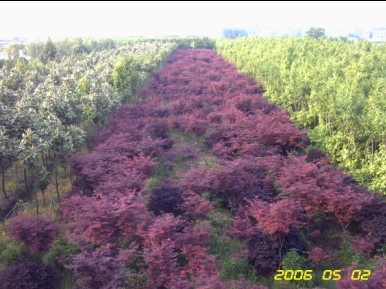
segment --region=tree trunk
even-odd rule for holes
[[[17,199],[21,198],[20,197],[18,191],[18,162],[16,159],[15,166],[15,191],[17,195]]]
[[[35,194],[35,199],[36,213],[37,217],[39,214],[39,209],[38,196],[37,189],[35,185],[36,183],[36,179],[35,168],[33,168],[33,179],[35,180],[34,183],[33,189]]]
[[[38,197],[37,190],[35,190],[35,199],[36,213],[37,217],[39,214],[39,210]]]
[[[59,187],[58,180],[58,170],[57,166],[58,166],[56,159],[55,162],[55,185],[58,201],[59,203],[60,201]]]
[[[32,201],[31,199],[30,192],[28,184],[27,173],[26,167],[24,167],[23,170],[24,179],[25,187],[28,199],[30,200],[28,201]]]
[[[2,174],[2,190],[5,198],[8,199],[9,197],[6,192],[5,185],[5,171],[3,166],[1,166]]]
[[[3,225],[5,220],[2,208],[0,206],[0,221]]]
[[[65,161],[64,166],[64,170],[65,178],[69,177],[68,176],[67,163],[67,161]]]

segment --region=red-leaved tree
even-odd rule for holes
[[[9,233],[15,240],[23,243],[28,249],[32,253],[42,252],[48,250],[52,242],[55,238],[59,231],[59,227],[56,221],[46,216],[37,216],[25,213],[23,213],[18,216],[11,219],[8,228]]]

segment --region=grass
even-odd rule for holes
[[[178,131],[173,130],[168,134],[175,139],[177,143],[192,145],[194,145],[203,153],[208,153],[208,149],[205,142],[205,136],[203,135],[199,137],[198,137],[192,133],[189,133]]]
[[[213,213],[209,217],[209,221],[212,227],[212,231],[208,241],[209,253],[216,256],[216,262],[220,270],[220,275],[223,280],[233,280],[244,279],[250,284],[257,284],[256,271],[250,266],[246,257],[237,257],[235,256],[241,253],[242,254],[245,249],[245,245],[239,241],[233,238],[229,234],[229,230],[232,223],[232,218],[231,213],[227,210],[219,208],[216,208]]]

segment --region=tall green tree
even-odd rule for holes
[[[11,43],[4,47],[3,50],[7,55],[9,59],[16,59],[20,57],[20,51],[24,49],[24,45],[20,43]]]
[[[39,42],[30,42],[25,44],[25,53],[33,59],[38,59],[42,56],[44,48],[44,44]]]
[[[51,39],[49,38],[44,47],[43,53],[41,57],[41,59],[43,63],[47,63],[47,62],[55,59],[57,53],[57,49],[55,45]]]
[[[129,100],[129,98],[134,92],[137,86],[138,82],[138,72],[139,68],[138,63],[136,59],[133,55],[124,55],[119,58],[114,67],[112,74],[113,85],[119,94],[122,94],[125,99]]]

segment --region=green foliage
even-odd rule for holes
[[[44,262],[52,265],[57,267],[61,267],[60,266],[57,259],[62,258],[79,252],[79,249],[73,244],[63,239],[59,239],[53,241],[50,249],[42,258]]]
[[[383,243],[379,245],[376,251],[378,256],[383,257],[381,258],[385,258],[386,256],[386,243]]]
[[[39,42],[30,42],[25,44],[25,53],[33,59],[38,59],[42,56],[44,48],[44,44]]]
[[[138,64],[134,56],[130,55],[126,55],[119,58],[114,66],[112,74],[112,79],[114,87],[120,95],[121,94],[124,98],[128,99],[128,97],[132,95],[137,87],[139,78],[138,75]]]
[[[39,173],[37,177],[37,181],[36,188],[40,191],[45,191],[47,187],[50,183],[51,179],[51,175],[50,174],[44,166],[39,172]]]
[[[46,43],[35,42],[25,44],[25,52],[32,58],[28,61],[15,55],[11,57],[16,59],[7,60],[0,72],[0,169],[5,169],[5,187],[10,188],[9,184],[17,178],[10,178],[15,163],[20,164],[18,177],[19,183],[14,184],[22,193],[30,196],[34,189],[45,190],[53,174],[53,169],[59,164],[65,166],[67,157],[79,150],[87,137],[85,133],[94,131],[104,123],[108,114],[128,99],[134,100],[133,93],[151,74],[177,46],[173,42],[165,43],[155,41],[132,43],[126,47],[115,48],[116,43],[110,39],[96,41],[87,39],[64,40],[55,43],[49,39]],[[10,198],[18,197],[14,191],[3,191],[3,195],[9,194]],[[112,78],[115,64],[115,73],[116,81],[114,86]]]
[[[306,33],[307,36],[313,38],[321,38],[325,37],[325,29],[323,28],[317,28],[311,27]]]
[[[86,94],[90,92],[91,86],[90,82],[87,77],[87,76],[84,75],[79,79],[78,84],[77,86],[80,92]]]
[[[306,270],[310,269],[306,262],[306,258],[300,255],[299,254],[296,250],[297,249],[291,249],[282,260],[282,268],[285,270],[295,270],[293,271],[300,270]],[[301,280],[303,281],[290,281],[292,282],[296,282],[297,285],[302,286],[308,287],[312,287],[314,281],[310,280],[306,280],[308,281]]]
[[[283,259],[282,264],[283,269],[286,270],[303,270],[307,269],[306,263],[306,259],[297,252],[296,249],[291,249],[286,255]]]
[[[57,52],[57,50],[55,45],[51,39],[49,38],[44,47],[43,53],[42,53],[41,57],[41,61],[44,63],[46,63],[55,59]]]
[[[344,42],[339,40],[333,41],[323,38],[317,38],[323,33],[316,28],[311,31],[320,33],[311,37],[299,38],[240,38],[233,40],[217,40],[216,46],[221,55],[233,62],[244,72],[251,75],[258,81],[263,83],[266,91],[265,97],[290,112],[292,120],[301,127],[307,129],[313,144],[321,149],[331,158],[333,163],[352,175],[359,183],[373,190],[386,193],[386,149],[384,141],[386,136],[386,81],[384,76],[386,69],[386,46],[360,42]]]
[[[229,259],[232,254],[242,251],[244,249],[244,245],[239,241],[230,237],[226,233],[228,229],[232,223],[232,219],[228,213],[222,210],[218,210],[214,212],[209,216],[210,224],[213,228],[209,237],[208,244],[209,248],[209,253],[216,255],[216,261],[220,264]]]
[[[19,58],[20,54],[20,49],[21,51],[24,47],[23,44],[17,43],[11,43],[4,47],[3,50],[7,55],[9,59],[15,59]]]
[[[26,257],[26,252],[24,247],[20,244],[15,244],[9,241],[6,245],[1,248],[0,255],[0,269],[4,269],[25,259]]]
[[[221,264],[220,270],[221,278],[224,280],[236,280],[243,279],[247,281],[249,282],[247,283],[255,283],[257,278],[256,273],[256,272],[250,265],[249,267],[248,260],[246,259],[238,259],[230,257]]]
[[[184,38],[176,37],[166,37],[161,39],[160,38],[148,39],[120,39],[116,41],[117,46],[123,46],[142,43],[153,43],[172,44],[176,44],[176,48],[198,48],[215,49],[215,41],[207,37],[188,37]]]
[[[354,260],[354,253],[351,244],[350,240],[350,236],[348,232],[344,231],[342,234],[341,238],[340,251],[336,254],[336,259],[338,263],[339,261],[340,267],[347,267],[351,265]]]
[[[76,279],[70,272],[64,271],[66,272],[60,272],[59,276],[58,280],[59,279],[58,289],[71,289],[75,288],[76,283]]]
[[[15,69],[21,72],[22,73],[24,73],[29,69],[28,60],[24,58],[19,58],[16,60]]]

